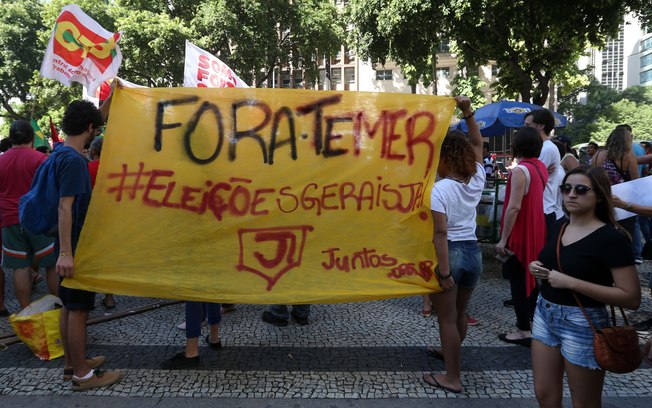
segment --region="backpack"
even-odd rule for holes
[[[58,223],[59,189],[55,171],[55,159],[58,154],[57,148],[48,159],[39,166],[35,174],[29,191],[19,199],[19,219],[22,227],[33,234],[44,234],[57,237]]]

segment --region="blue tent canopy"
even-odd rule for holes
[[[504,135],[507,129],[512,128],[518,128],[524,126],[524,117],[526,113],[542,108],[541,106],[515,101],[507,101],[505,100],[486,105],[476,110],[475,114],[475,118],[480,128],[481,134],[486,137]],[[565,116],[553,111],[555,118],[555,128],[567,126],[567,120]],[[455,128],[464,132],[468,132],[468,129],[464,121],[460,121]]]

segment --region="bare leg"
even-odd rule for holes
[[[532,340],[531,348],[532,364],[535,392],[537,399],[541,408],[562,408],[564,360],[559,347],[550,347],[537,340]]]
[[[60,330],[62,343],[64,351],[64,368],[72,368],[72,362],[67,338],[68,328],[68,322],[69,314],[68,310],[64,307],[61,311],[60,324]]]
[[[186,338],[185,357],[187,358],[191,358],[199,356],[198,341],[198,337],[193,337],[195,338]]]
[[[605,374],[605,370],[593,370],[575,365],[565,360],[564,363],[567,374],[571,397],[574,408],[598,408],[602,407],[601,400]]]
[[[78,377],[85,377],[91,370],[86,360],[87,332],[87,322],[89,311],[85,310],[68,310],[68,317],[67,336],[68,349],[71,362],[74,369],[74,375]]]
[[[104,299],[104,303],[105,307],[110,308],[115,307],[115,302],[113,294],[105,294]]]
[[[219,324],[212,324],[214,325],[210,325],[210,329],[209,340],[210,343],[216,343],[220,341],[219,334]]]
[[[421,315],[426,315],[432,313],[432,307],[431,302],[430,295],[422,295],[422,300],[423,302]]]
[[[22,310],[29,305],[31,301],[32,283],[32,276],[30,272],[31,270],[29,266],[25,268],[15,269],[14,272],[14,280],[16,297]]]
[[[433,375],[437,382],[444,386],[454,389],[461,389],[461,345],[460,334],[457,326],[458,318],[458,314],[456,306],[457,289],[454,289],[444,292],[437,293],[432,296],[433,304],[437,312],[442,348],[442,353],[444,358],[446,373],[442,375]],[[466,319],[465,315],[462,316]]]
[[[4,269],[0,268],[0,310],[6,310],[5,301],[5,296],[4,298],[5,292],[5,275]]]
[[[473,289],[463,288],[458,288],[457,293],[456,303],[457,311],[457,328],[459,333],[460,339],[460,343],[462,343],[467,335],[468,327],[467,313],[469,301],[471,296],[473,292]]]
[[[49,290],[51,294],[58,297],[59,289],[59,275],[56,273],[55,266],[46,268],[46,275],[47,285]]]

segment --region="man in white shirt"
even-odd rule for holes
[[[543,146],[539,158],[544,163],[548,169],[549,177],[544,192],[544,209],[547,231],[547,235],[550,231],[553,224],[557,219],[557,215],[562,213],[558,198],[559,190],[559,181],[558,177],[554,177],[560,167],[561,158],[558,149],[550,139],[550,133],[554,129],[555,119],[553,113],[547,109],[543,108],[528,112],[525,116],[525,126],[535,128],[538,132],[543,141]]]

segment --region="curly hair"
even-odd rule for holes
[[[618,127],[612,131],[607,140],[605,146],[607,150],[607,158],[612,161],[621,160],[632,148],[632,139],[631,132],[624,127]]]
[[[67,136],[76,136],[81,134],[88,129],[88,126],[92,124],[94,129],[99,128],[103,123],[102,116],[98,108],[89,101],[82,100],[78,100],[70,103],[65,112],[62,122],[62,129]]]
[[[475,174],[477,170],[475,162],[475,154],[472,147],[465,137],[463,133],[454,131],[448,133],[444,139],[441,149],[440,160],[442,160],[452,172],[459,174],[464,182],[468,183],[471,178]]]

